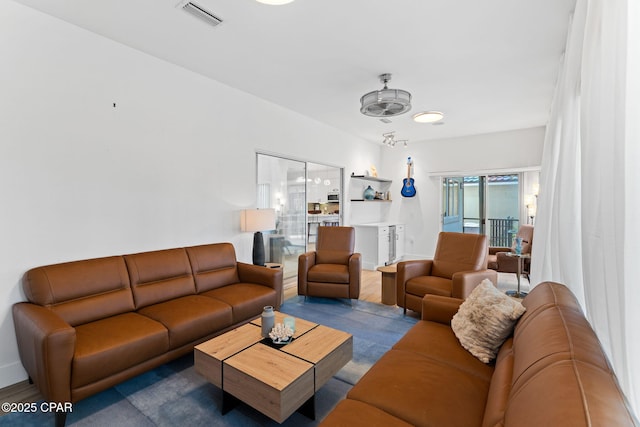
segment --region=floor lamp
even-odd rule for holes
[[[275,229],[276,216],[274,209],[247,209],[242,211],[241,216],[241,230],[245,232],[254,232],[253,249],[253,264],[264,266],[265,264],[265,255],[262,231],[271,230]]]

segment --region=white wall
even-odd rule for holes
[[[459,173],[470,174],[474,172],[497,171],[519,171],[540,166],[544,139],[544,127],[467,137],[410,143],[408,147],[382,148],[382,166],[380,176],[393,179],[392,192],[394,201],[388,213],[388,220],[406,224],[406,250],[407,258],[428,258],[433,256],[438,233],[440,229],[440,197],[440,176]],[[414,198],[401,198],[400,193],[403,178],[407,177],[407,168],[406,164],[408,155],[414,160],[414,176],[417,193]]]
[[[233,241],[240,260],[251,262],[251,236],[239,231],[239,209],[255,205],[255,151],[263,150],[345,167],[346,171],[364,169],[380,160],[378,146],[359,140],[310,119],[106,39],[13,2],[0,2],[0,194],[2,201],[0,219],[0,388],[26,378],[18,357],[11,314],[11,304],[23,300],[20,277],[31,267],[64,261],[212,242]]]

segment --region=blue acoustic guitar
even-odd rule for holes
[[[403,186],[400,194],[404,197],[414,197],[416,194],[416,189],[414,185],[414,180],[411,176],[411,167],[413,164],[411,157],[408,157],[407,164],[407,178],[403,179]]]

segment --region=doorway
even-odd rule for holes
[[[519,173],[507,173],[509,174],[476,175],[442,178],[442,230],[468,233],[485,234],[489,237],[489,246],[510,246],[519,226],[520,209],[521,177]]]

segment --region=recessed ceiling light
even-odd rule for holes
[[[436,122],[442,120],[444,116],[442,112],[436,111],[427,111],[425,112],[421,112],[413,115],[413,121],[420,123],[431,123]]]
[[[295,0],[256,0],[259,2],[264,4],[273,5],[283,5],[291,2]]]

